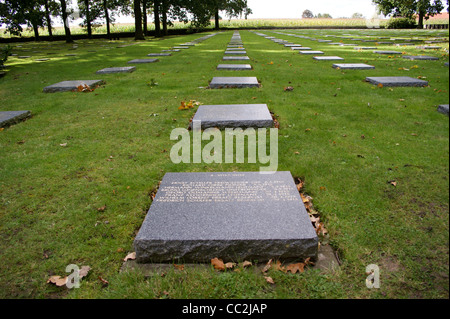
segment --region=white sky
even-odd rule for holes
[[[370,18],[376,13],[376,6],[372,4],[372,0],[316,0],[314,1],[308,0],[248,0],[248,5],[254,13],[248,17],[251,19],[268,18],[300,18],[304,10],[308,9],[316,15],[319,13],[329,13],[333,18],[344,17],[351,17],[354,12],[362,13],[366,18]]]

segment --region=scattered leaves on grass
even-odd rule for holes
[[[98,280],[102,283],[102,287],[104,288],[108,286],[109,284],[109,282],[100,276],[98,276]]]
[[[79,92],[87,93],[92,92],[96,89],[94,88],[92,89],[89,85],[85,84],[83,85],[81,85],[77,86],[77,87],[76,91]]]
[[[267,283],[274,284],[275,284],[274,280],[270,277],[268,276],[264,276],[265,279]]]
[[[227,263],[225,263],[225,268],[228,269],[233,269],[236,265],[235,263],[229,262]]]
[[[287,92],[288,91],[292,91],[295,89],[291,86],[286,86],[288,87],[284,87],[284,91]]]
[[[389,184],[395,187],[397,186],[397,181],[393,180],[389,181],[388,180],[388,184]]]
[[[181,265],[173,264],[175,269],[182,271],[183,271],[185,266],[183,265]]]
[[[297,263],[295,264],[291,264],[286,267],[286,271],[289,272],[289,271],[293,274],[297,273],[298,272],[303,273],[304,271],[305,264],[303,263]]]
[[[248,261],[244,261],[242,265],[243,268],[246,268],[252,266],[252,262]]]
[[[63,143],[59,145],[62,147],[66,147],[67,145],[67,143]]]
[[[105,205],[96,209],[98,210],[96,211],[100,212],[104,212],[106,210],[107,206]]]
[[[200,104],[200,103],[194,100],[190,100],[190,101],[186,103],[185,101],[181,101],[181,104],[178,109],[181,110],[187,110],[193,108],[195,107],[193,106],[199,106]]]
[[[63,278],[59,276],[51,276],[47,281],[47,283],[51,283],[54,284],[59,287],[66,285],[68,278],[66,277]]]
[[[126,261],[131,260],[135,260],[136,258],[136,252],[131,252],[133,253],[130,253],[122,260]]]
[[[267,272],[271,267],[272,263],[272,259],[270,259],[262,270],[263,273]]]
[[[222,271],[226,270],[225,269],[225,265],[221,259],[218,259],[217,257],[212,259],[211,260],[211,264],[213,265],[214,269]]]

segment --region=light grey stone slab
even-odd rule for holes
[[[336,61],[343,60],[345,59],[337,56],[317,56],[312,58],[315,60],[320,61]]]
[[[308,51],[302,51],[304,50],[298,52],[303,55],[320,55],[325,53],[321,51],[312,51],[314,50]]]
[[[239,71],[252,70],[252,66],[249,64],[220,64],[217,66],[217,70],[228,70]]]
[[[300,51],[304,51],[313,50],[309,47],[291,47],[291,50]]]
[[[419,49],[428,50],[435,50],[440,49],[443,47],[437,46],[418,46],[415,48]]]
[[[341,64],[333,64],[333,68],[337,68],[345,70],[351,69],[356,70],[362,70],[375,69],[375,66],[365,64],[361,63],[345,63]]]
[[[446,105],[442,104],[444,105],[439,105],[437,111],[448,116],[449,116],[449,104],[444,104]]]
[[[77,88],[81,85],[87,85],[92,88],[102,84],[105,82],[102,80],[77,80],[75,81],[64,81],[45,87],[43,90],[44,93],[48,93],[63,92],[77,90]]]
[[[439,60],[439,58],[430,56],[403,56],[404,59],[415,60]]]
[[[246,50],[242,47],[237,47],[235,48],[233,47],[229,47],[225,50],[228,51],[244,51]]]
[[[228,51],[228,50],[223,53],[226,55],[245,55],[248,53],[245,51]]]
[[[232,105],[200,105],[193,119],[193,122],[198,121],[197,123],[201,123],[201,128],[204,129],[212,127],[223,128],[248,127],[260,128],[273,126],[273,119],[266,104],[234,104]]]
[[[130,73],[135,71],[136,69],[137,68],[132,66],[130,67],[117,67],[105,68],[100,70],[95,73],[99,74],[103,74],[120,73]]]
[[[139,64],[150,63],[154,63],[160,61],[157,59],[136,59],[126,62],[129,64]]]
[[[0,127],[4,127],[9,126],[25,119],[31,116],[31,112],[29,111],[1,111],[0,114]]]
[[[401,55],[402,53],[403,52],[395,51],[373,51],[373,53],[379,54],[392,55],[397,55],[395,54]]]
[[[165,49],[167,50],[162,50],[162,52],[179,52],[182,50],[178,49]]]
[[[223,59],[225,61],[240,61],[249,60],[251,59],[247,56],[224,56]]]
[[[161,56],[170,56],[173,54],[169,53],[151,53],[146,56],[152,57]]]
[[[191,47],[187,46],[174,46],[173,49],[188,49]]]
[[[371,83],[375,85],[377,85],[381,84],[386,87],[419,87],[428,86],[428,81],[426,81],[414,78],[408,77],[404,77],[398,76],[400,77],[368,77],[367,76],[366,81]]]
[[[317,257],[318,239],[290,172],[279,171],[272,174],[262,174],[255,172],[168,173],[164,176],[154,200],[134,241],[137,263],[172,262],[176,261],[189,262],[208,262],[215,257],[228,261],[257,260],[261,262],[274,258],[284,260],[312,257],[314,261]]]
[[[374,47],[356,47],[353,49],[358,50],[375,50],[378,48]]]
[[[256,77],[214,77],[210,83],[209,87],[213,89],[228,88],[249,88],[260,87],[260,85]]]

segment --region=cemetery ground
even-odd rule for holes
[[[0,129],[0,150],[0,298],[381,298],[448,298],[449,188],[449,119],[437,111],[438,105],[447,104],[449,99],[448,31],[338,30],[289,30],[281,32],[259,32],[344,58],[343,62],[319,61],[249,31],[240,31],[243,43],[253,70],[235,71],[217,70],[233,32],[223,32],[188,49],[158,58],[160,62],[137,65],[133,73],[95,74],[102,68],[131,66],[126,63],[204,36],[197,34],[136,42],[127,39],[122,41],[90,40],[76,41],[76,47],[64,43],[34,42],[14,45],[13,54],[6,63],[7,75],[0,79],[0,111],[30,110],[32,116],[25,121]],[[279,123],[279,171],[289,171],[304,182],[302,192],[312,197],[313,204],[329,234],[320,241],[333,247],[341,265],[327,270],[308,267],[304,272],[293,274],[271,268],[264,276],[255,266],[219,272],[212,267],[170,267],[162,273],[150,275],[139,270],[120,271],[126,256],[133,251],[133,241],[151,204],[159,183],[166,172],[236,172],[257,171],[261,165],[245,163],[219,164],[172,163],[170,133],[175,127],[187,128],[198,107],[180,111],[179,105],[193,100],[205,105],[224,104],[267,104]],[[444,35],[447,41],[439,44],[440,49],[425,50],[410,46],[395,47],[388,44],[368,44],[380,50],[395,50],[407,55],[429,55],[440,58],[435,61],[406,60],[400,55],[379,55],[370,50],[356,50],[351,46],[341,46],[291,36],[295,34],[326,39],[325,35],[342,36],[348,33],[361,39],[385,37],[428,39]],[[261,88],[235,89],[207,89],[214,76],[256,76]],[[52,275],[67,276],[65,269],[68,264],[91,267],[77,290],[46,283]],[[104,84],[89,92],[43,93],[43,88],[61,81],[103,79]],[[382,87],[366,82],[366,77],[406,76],[428,80],[427,87]],[[379,265],[381,288],[366,288],[366,265]],[[363,63],[375,66],[373,70],[345,70],[332,68],[333,63]],[[350,44],[350,38],[328,38]]]

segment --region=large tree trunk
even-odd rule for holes
[[[423,12],[419,12],[419,16],[418,27],[416,28],[421,29],[423,29],[424,25],[424,19],[425,13]]]
[[[143,34],[142,25],[142,15],[141,8],[140,3],[141,5],[141,0],[134,0],[134,4],[135,24],[135,40],[145,40],[145,38]]]
[[[168,34],[168,30],[167,13],[168,9],[167,4],[167,0],[162,0],[162,16],[163,32],[163,36],[167,36]]]
[[[160,1],[158,0],[154,0],[154,15],[155,31],[155,35],[156,37],[160,37],[161,35],[160,21],[159,12],[159,7]]]
[[[220,29],[219,18],[220,18],[219,15],[219,10],[217,7],[215,14],[215,29],[218,30]]]
[[[48,3],[48,0],[46,0],[45,3],[45,15],[47,23],[47,25],[50,41],[53,39],[52,29],[52,25],[50,15]]]
[[[92,38],[92,29],[91,24],[90,11],[89,0],[84,0],[85,7],[86,13],[85,11],[86,16],[87,30],[88,34],[88,38]]]
[[[70,32],[68,16],[66,10],[67,10],[66,1],[67,0],[60,0],[61,6],[62,15],[64,26],[65,33],[66,39],[66,43],[73,43],[73,40],[71,36],[71,32]]]
[[[103,0],[103,7],[105,15],[106,22],[107,34],[108,39],[110,39],[111,35],[110,28],[110,21],[108,9],[107,4],[107,0]]]
[[[142,0],[142,9],[143,27],[143,32],[145,36],[148,35],[148,28],[147,23],[148,25],[147,14],[147,1],[149,0]]]
[[[39,26],[35,23],[32,22],[32,25],[34,33],[35,41],[39,41]]]

